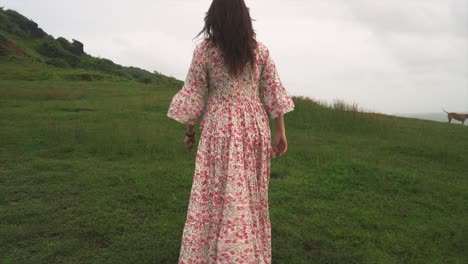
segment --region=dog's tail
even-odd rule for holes
[[[449,113],[444,109],[442,108],[443,111],[447,113]]]

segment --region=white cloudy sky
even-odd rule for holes
[[[268,46],[275,61],[283,83],[291,95],[303,95],[330,102],[338,98],[358,105],[368,110],[392,114],[399,113],[440,112],[442,107],[450,111],[468,111],[468,0],[287,0],[245,0],[250,9],[258,39]],[[44,30],[55,37],[79,40],[85,44],[85,51],[92,55],[108,58],[119,64],[136,66],[168,75],[184,80],[190,62],[193,49],[197,42],[193,39],[203,26],[203,18],[212,0],[135,0],[131,1],[117,0],[0,0],[0,6],[17,11],[37,22]]]

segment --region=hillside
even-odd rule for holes
[[[134,67],[126,67],[116,64],[109,59],[93,57],[85,52],[83,43],[73,39],[71,43],[67,39],[60,37],[55,39],[39,27],[37,23],[25,17],[13,10],[4,10],[0,7],[0,61],[7,61],[33,63],[45,64],[64,69],[76,69],[89,70],[85,72],[81,71],[79,75],[68,77],[88,81],[96,79],[108,79],[113,77],[123,80],[133,80],[147,84],[159,82],[181,84],[178,80],[160,74],[156,72],[152,73],[142,69]]]
[[[0,263],[177,263],[192,181],[196,149],[188,152],[183,146],[184,126],[166,117],[171,98],[183,83],[160,75],[149,83],[111,71],[74,66],[64,57],[56,57],[69,64],[58,66],[46,62],[52,58],[41,53],[38,48],[48,39],[37,29],[28,32],[35,36],[24,36],[2,29],[1,33],[10,44],[5,44],[0,62]],[[293,97],[297,109],[285,116],[289,151],[282,157],[273,159],[269,191],[273,263],[466,263],[468,243],[468,127],[459,125],[354,111],[343,104],[327,106],[304,97]],[[80,60],[100,60],[85,54],[78,55],[68,52]]]

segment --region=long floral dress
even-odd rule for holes
[[[283,87],[273,61],[266,46],[257,41],[255,68],[252,69],[249,63],[241,76],[234,78],[229,74],[220,50],[210,42],[205,40],[196,45],[192,60],[184,85],[172,99],[167,116],[183,124],[194,124],[203,115],[201,122],[202,130],[197,148],[195,169],[179,258],[179,264],[200,263],[252,263],[271,263],[271,228],[268,201],[268,189],[270,177],[271,139],[269,118],[274,119],[280,115],[294,110],[295,106],[292,99]]]

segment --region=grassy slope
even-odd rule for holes
[[[77,70],[58,69],[41,65],[0,62],[0,263],[176,263],[187,209],[196,152],[186,152],[182,143],[184,130],[183,126],[167,118],[166,113],[170,100],[179,87],[155,84],[145,85],[131,81],[120,81],[111,77],[91,82],[66,80],[66,76],[77,74]],[[372,114],[342,112],[322,107],[310,101],[295,98],[296,110],[285,116],[290,150],[283,158],[272,160],[272,177],[270,187],[270,207],[273,232],[273,263],[466,263],[468,182],[468,128],[457,125]],[[79,108],[94,109],[95,111],[74,111]]]
[[[73,77],[76,79],[95,80],[108,79],[109,74],[122,80],[134,80],[143,83],[164,83],[170,85],[180,85],[181,82],[172,77],[167,77],[156,72],[152,72],[135,67],[128,67],[119,65],[114,63],[110,60],[102,58],[97,58],[85,53],[83,44],[78,41],[71,43],[67,40],[63,38],[55,38],[49,35],[39,28],[36,23],[13,10],[4,10],[0,6],[0,60],[5,61],[27,64],[34,63],[43,67],[50,65],[61,67],[63,72],[70,68],[77,69],[81,69],[80,74]],[[92,76],[87,72],[93,72]],[[0,74],[5,76],[5,72]]]

